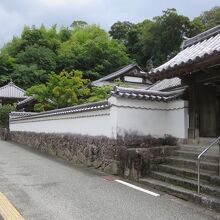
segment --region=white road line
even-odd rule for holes
[[[158,194],[153,192],[142,188],[131,184],[123,181],[121,180],[114,180],[117,182],[132,188],[143,192],[151,195],[157,197],[161,195]]]

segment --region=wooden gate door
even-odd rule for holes
[[[218,134],[217,129],[218,131],[218,111],[219,113],[218,107],[218,103],[217,96],[216,87],[212,86],[202,86],[199,90],[199,131],[200,137],[216,137]]]

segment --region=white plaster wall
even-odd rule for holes
[[[178,138],[187,138],[188,122],[188,107],[187,102],[180,100],[166,103],[162,102],[151,101],[110,97],[108,102],[112,105],[109,109],[97,110],[86,112],[76,113],[65,115],[50,116],[33,119],[29,119],[10,122],[10,131],[28,131],[35,132],[58,133],[67,133],[96,136],[106,136],[111,138],[115,138],[118,136],[124,136],[125,134],[150,135],[161,137],[167,134],[172,135]]]
[[[161,137],[167,134],[172,135],[178,138],[187,138],[188,120],[188,114],[187,103],[181,100],[167,103],[163,102],[147,101],[140,100],[124,99],[111,97],[110,100],[117,109],[117,133],[119,136],[123,136],[127,133],[128,134],[145,135],[151,135]]]
[[[181,138],[187,138],[188,136],[189,119],[188,114],[188,102],[179,100],[180,101],[170,102],[167,108],[174,109],[167,112],[167,120],[166,124],[168,125],[167,128],[167,134],[171,134],[176,137]]]
[[[98,136],[102,136],[113,137],[116,133],[110,119],[110,109],[105,109],[103,110],[93,111],[87,112],[77,113],[65,115],[60,115],[47,117],[43,117],[34,119],[22,120],[14,122],[10,122],[10,131],[27,131],[31,132],[60,133],[68,133],[85,135]]]
[[[137,77],[125,76],[124,79],[126,82],[133,82],[142,83],[143,81],[143,79],[139,77]]]

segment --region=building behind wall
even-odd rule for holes
[[[220,62],[220,25],[185,41],[182,46],[182,50],[172,59],[160,66],[154,69],[149,73],[152,79],[156,81],[176,77],[180,78],[183,86],[187,86],[186,96],[184,98],[189,101],[189,127],[188,132],[189,138],[210,137],[215,137],[220,135]]]
[[[0,105],[12,104],[17,103],[23,100],[29,97],[25,95],[25,91],[17,86],[12,82],[9,82],[8,84],[2,87],[0,87]]]
[[[134,64],[130,64],[124,67],[122,67],[118,70],[117,71],[110,74],[95,81],[91,82],[91,86],[99,87],[106,86],[110,86],[112,87],[121,85],[120,86],[128,88],[145,89],[149,88],[150,87],[152,83],[149,79],[148,74],[141,69],[135,62]],[[38,103],[36,99],[33,98],[35,97],[29,97],[17,103],[17,110],[22,111],[30,112],[34,111],[34,105]],[[50,100],[48,100],[44,102],[50,102]]]

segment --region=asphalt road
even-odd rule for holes
[[[218,217],[213,213],[190,203],[178,199],[169,195],[163,194],[159,197],[155,197],[120,184],[114,181],[109,181],[103,178],[104,174],[93,169],[80,166],[71,165],[59,159],[48,156],[15,144],[0,141],[0,192],[4,193],[24,217],[27,220],[114,220],[149,220],[197,220],[214,219]]]

